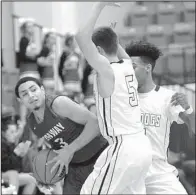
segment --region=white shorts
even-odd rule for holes
[[[148,170],[151,164],[152,156],[152,152],[150,143],[147,137],[143,133],[139,133],[134,135],[127,135],[115,137],[115,141],[106,148],[95,163],[93,172],[89,176],[85,182],[81,190],[81,194],[146,194],[145,183],[145,178]]]
[[[185,189],[181,183],[180,183],[178,175],[178,172],[176,168],[168,163],[168,162],[161,160],[153,160],[148,172],[146,179],[146,188],[147,194],[187,194],[186,190]]]

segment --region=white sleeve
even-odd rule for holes
[[[172,106],[171,103],[169,103],[167,111],[169,112],[167,113],[169,118],[171,122],[175,121],[176,122],[179,124],[183,124],[184,122],[179,116],[180,112],[184,112],[185,111],[184,108],[183,109],[180,105],[174,106]]]

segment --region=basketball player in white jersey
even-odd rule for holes
[[[108,27],[100,27],[94,31],[94,27],[98,17],[102,10],[106,5],[119,6],[119,4],[113,3],[102,2],[100,3],[95,3],[92,9],[87,24],[80,28],[76,35],[76,40],[80,48],[88,62],[96,72],[94,83],[94,88],[96,103],[97,113],[101,134],[108,140],[109,145],[100,156],[95,164],[93,172],[89,176],[82,187],[81,194],[146,194],[145,183],[146,174],[151,163],[151,148],[150,143],[145,134],[144,128],[140,120],[141,115],[138,98],[137,89],[138,84],[134,72],[131,60],[127,54],[127,58],[119,61],[118,52],[126,53],[118,43],[118,38],[114,31]]]
[[[159,57],[161,55],[161,51],[153,45],[146,42],[141,41],[137,42],[134,42],[128,45],[126,49],[127,54],[131,57],[133,65],[138,82],[138,88],[140,104],[142,113],[141,118],[146,130],[146,134],[150,139],[153,151],[153,158],[152,165],[149,170],[146,180],[146,184],[147,194],[188,194],[184,188],[177,177],[177,171],[175,167],[171,165],[167,162],[167,156],[169,141],[170,127],[173,121],[176,121],[178,123],[186,123],[188,126],[190,131],[194,132],[195,128],[195,119],[193,111],[191,107],[188,103],[184,95],[177,93],[176,94],[172,91],[163,87],[156,86],[153,80],[152,76],[152,72],[155,66],[156,61]]]

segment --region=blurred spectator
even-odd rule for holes
[[[96,114],[96,108],[94,94],[93,89],[94,75],[95,73],[92,68],[88,63],[86,60],[86,65],[84,69],[83,76],[82,85],[81,83],[82,89],[82,91],[84,95],[84,99],[83,100],[86,107],[95,114]]]
[[[54,92],[55,86],[55,77],[54,72],[55,74],[55,69],[57,69],[56,60],[56,37],[55,30],[53,29],[45,29],[43,33],[45,33],[44,36],[41,50],[37,57],[37,62],[39,66],[39,70],[43,84],[46,90],[47,91]]]
[[[33,177],[26,173],[22,173],[22,158],[27,152],[31,142],[21,143],[17,145],[16,144],[17,140],[18,142],[18,136],[17,125],[15,119],[15,118],[8,116],[3,116],[1,120],[1,134],[2,138],[1,149],[1,159],[2,177],[3,181],[7,182],[9,185],[13,185],[15,188],[15,190],[17,193],[20,186],[24,186],[23,193],[24,194],[34,194],[35,186],[36,188],[35,180]]]
[[[37,50],[37,49],[34,38],[34,23],[33,19],[25,19],[21,18],[20,20],[22,20],[20,29],[21,33],[20,44],[19,57],[19,61],[20,77],[29,76],[36,77],[34,78],[39,78],[38,67],[36,62]]]
[[[81,88],[81,80],[82,74],[81,76],[82,62],[83,58],[76,44],[76,42],[74,36],[75,35],[67,34],[65,38],[64,47],[64,49],[62,53],[60,58],[59,69],[59,74],[62,80],[64,87],[64,91],[63,93],[72,99],[78,102],[80,102]]]

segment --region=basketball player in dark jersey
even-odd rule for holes
[[[93,170],[93,166],[97,158],[102,151],[106,147],[107,143],[103,138],[99,136],[99,130],[92,130],[94,129],[99,129],[96,117],[90,112],[85,108],[82,107],[65,96],[58,96],[46,95],[44,88],[40,81],[34,78],[30,77],[26,77],[19,80],[15,88],[15,93],[19,101],[25,105],[31,112],[27,119],[27,123],[30,132],[31,130],[37,137],[42,138],[56,151],[58,152],[58,157],[62,158],[67,154],[63,151],[63,147],[69,144],[74,140],[82,133],[91,132],[91,142],[89,139],[89,144],[74,154],[72,160],[70,159],[69,173],[65,179],[63,194],[79,194],[81,188],[84,182],[87,177],[91,172]],[[61,163],[58,174],[60,174],[65,164]],[[24,136],[24,140],[29,140],[28,136]]]

